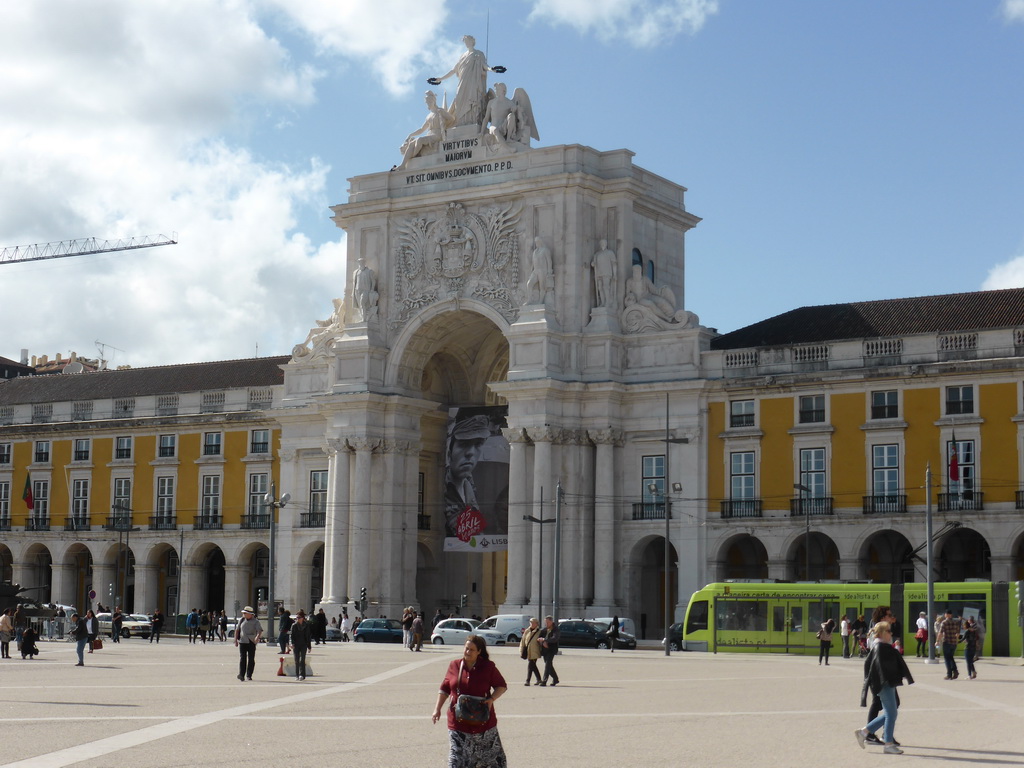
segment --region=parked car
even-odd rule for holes
[[[326,640],[331,641],[341,641],[341,632],[339,628],[335,626],[328,626],[326,630]]]
[[[584,647],[604,649],[609,648],[609,639],[607,633],[608,625],[584,620],[564,620],[559,623],[560,638],[559,643],[560,647]],[[634,649],[637,641],[630,635],[621,632],[616,648]]]
[[[450,644],[463,646],[467,637],[471,634],[479,635],[490,645],[504,645],[507,639],[500,633],[494,630],[480,629],[480,622],[473,619],[463,618],[453,618],[440,621],[435,627],[431,636],[431,642],[436,645]]]
[[[129,638],[133,636],[148,638],[152,632],[152,626],[149,618],[141,614],[123,614],[120,634],[122,638]],[[100,635],[110,635],[112,627],[112,613],[105,613],[96,614]]]
[[[530,614],[501,614],[487,618],[477,626],[479,630],[494,630],[503,636],[508,644],[517,644],[522,636],[525,629],[529,626]]]
[[[627,649],[632,650],[636,648],[637,644],[635,636],[631,633],[620,629],[615,642],[615,649]],[[611,623],[601,620],[587,621],[600,631],[607,633]]]
[[[358,642],[402,642],[402,629],[401,622],[395,619],[374,618],[361,621],[354,634],[354,640]]]
[[[670,626],[668,636],[670,644],[670,650],[674,651],[678,651],[682,650],[682,623],[675,623]],[[665,639],[663,638],[661,643],[664,647],[665,644]]]

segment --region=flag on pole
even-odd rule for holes
[[[30,475],[30,473],[27,473],[22,497],[30,511],[34,509],[34,500]]]
[[[949,463],[949,479],[954,482],[958,482],[960,478],[958,455],[958,447],[954,431],[952,438],[952,442]]]

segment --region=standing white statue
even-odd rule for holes
[[[551,251],[546,246],[542,238],[538,236],[534,240],[535,247],[532,253],[532,270],[526,282],[526,304],[538,304],[547,303],[549,293],[554,289],[554,277]]]
[[[500,74],[506,71],[505,67],[488,67],[485,54],[475,49],[475,38],[467,34],[462,40],[468,49],[449,72],[442,76],[429,78],[428,83],[436,86],[453,75],[458,76],[459,82],[455,96],[449,110],[454,119],[455,126],[472,125],[480,125],[486,104],[487,88],[487,72],[492,71]]]
[[[358,267],[353,273],[353,292],[354,302],[360,316],[360,321],[365,322],[376,316],[379,295],[377,289],[377,278],[374,270],[366,266],[366,261],[365,257],[359,257],[357,261]]]
[[[615,289],[617,272],[616,253],[608,248],[606,239],[600,239],[599,244],[599,249],[594,255],[591,263],[594,273],[596,296],[596,306],[601,307],[612,307],[616,305]]]

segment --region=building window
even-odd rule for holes
[[[970,414],[974,413],[974,409],[973,386],[969,385],[967,386],[955,386],[946,388],[946,415]]]
[[[208,432],[204,434],[203,456],[212,456],[221,455],[221,444],[222,436],[220,432]]]
[[[172,434],[163,434],[159,436],[158,457],[163,458],[170,458],[176,456],[176,435]]]
[[[74,439],[73,461],[88,461],[90,457],[90,439]]]
[[[753,400],[730,401],[730,427],[752,427],[755,425],[754,402]]]
[[[665,455],[642,456],[642,496],[644,503],[655,503],[663,501],[665,490]],[[656,487],[656,493],[652,494],[650,488],[652,484]]]
[[[12,444],[8,442],[6,443],[0,443],[0,465],[8,465],[12,463]]]
[[[76,523],[83,524],[88,521],[89,511],[89,479],[75,479],[73,483],[72,508],[72,516]]]
[[[899,414],[898,409],[898,392],[894,391],[879,391],[871,393],[871,419],[891,419],[898,418]]]
[[[265,508],[264,498],[268,492],[268,473],[255,473],[250,475],[249,484],[248,515],[259,515],[271,511]]]
[[[132,482],[130,478],[114,478],[114,495],[112,508],[115,516],[125,516],[130,512],[131,506],[131,486]]]
[[[121,436],[116,438],[115,447],[115,459],[132,459],[132,438],[129,436]]]
[[[33,482],[33,495],[34,505],[33,510],[35,519],[45,522],[48,520],[49,506],[49,500],[48,496],[49,488],[49,480],[37,480]]]
[[[746,452],[735,452],[730,454],[730,492],[732,500],[750,500],[755,498],[755,454],[751,451]]]
[[[48,463],[50,460],[50,441],[41,440],[35,442],[34,461],[37,463]]]
[[[269,452],[269,430],[253,430],[251,435],[250,454],[264,454]]]
[[[328,480],[328,470],[316,470],[310,472],[310,487],[309,510],[310,514],[316,514],[323,515],[326,511]]]
[[[899,494],[899,456],[898,445],[892,444],[876,445],[872,447],[872,473],[873,495],[878,496],[893,496]]]
[[[201,513],[204,518],[215,518],[219,516],[220,510],[220,488],[221,478],[216,475],[207,475],[202,477],[202,488]]]
[[[950,493],[959,493],[964,499],[972,499],[976,486],[975,445],[973,440],[950,440],[947,444],[947,480]]]
[[[825,498],[826,492],[825,448],[812,448],[810,449],[801,449],[799,454],[800,466],[800,484],[810,491],[810,497],[816,499]]]
[[[799,398],[799,423],[803,424],[810,423],[825,423],[825,399],[824,395],[815,395],[813,396],[803,396]]]
[[[0,481],[0,530],[9,530],[10,526],[10,493],[11,483],[8,481]]]
[[[165,522],[171,520],[174,514],[175,477],[164,476],[157,479],[156,517],[160,520]]]

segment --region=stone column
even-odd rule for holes
[[[769,559],[767,563],[768,569],[768,578],[782,581],[789,580],[790,561],[787,559]],[[722,575],[720,572],[718,580],[721,580]]]
[[[134,570],[134,601],[131,608],[131,612],[146,613],[151,613],[159,604],[157,592],[158,584],[158,566],[153,564],[142,564],[136,563]],[[128,606],[122,606],[124,611],[129,611]]]
[[[241,608],[248,604],[253,598],[250,587],[250,569],[246,566],[225,564],[225,579],[224,608],[229,616],[239,617]],[[190,607],[199,607],[195,605]]]
[[[425,611],[427,607],[423,605],[424,596],[417,594],[417,576],[419,564],[418,553],[418,509],[417,502],[419,463],[421,444],[415,441],[408,441],[405,454],[406,500],[404,518],[406,524],[403,530],[403,551],[407,554],[403,563],[403,594],[410,603],[418,606]],[[428,622],[430,618],[429,612],[425,618]]]
[[[532,496],[525,508],[529,514],[538,519],[554,519],[555,484],[552,445],[560,433],[559,429],[547,427],[529,429],[529,436],[534,444],[534,484]],[[552,602],[554,535],[554,523],[546,524],[529,523],[532,529],[530,604],[536,606],[539,614],[549,610]],[[543,549],[539,538],[544,535]],[[543,568],[541,562],[541,548],[543,552]],[[538,604],[543,597],[544,607]],[[540,503],[543,495],[543,510]]]
[[[324,576],[325,582],[322,603],[330,605],[346,604],[348,600],[349,527],[350,479],[350,448],[344,439],[328,440],[325,450],[329,455],[328,488],[325,527]]]
[[[385,480],[377,497],[379,502],[375,530],[380,543],[380,558],[376,569],[378,573],[378,601],[381,614],[394,617],[398,608],[409,605],[402,590],[401,575],[404,565],[403,532],[404,483],[405,475],[404,466],[405,452],[408,448],[407,441],[381,440],[378,450]]]
[[[51,563],[51,602],[77,606],[78,600],[77,589],[76,568],[74,564],[62,563]]]
[[[527,487],[527,457],[528,439],[523,428],[510,428],[502,430],[510,446],[508,546],[508,582],[506,604],[509,608],[526,606],[530,602],[531,544],[531,531],[536,524],[522,519],[524,514],[531,514],[530,491]]]
[[[379,441],[365,437],[349,438],[349,442],[355,450],[355,464],[353,484],[353,500],[351,517],[350,578],[350,589],[355,599],[359,599],[359,590],[365,586],[370,594],[376,586],[371,582],[370,559],[371,544],[372,458],[373,452]]]
[[[623,445],[623,431],[609,428],[590,432],[590,437],[596,446],[595,491],[595,528],[594,545],[595,555],[594,606],[613,608],[618,605],[615,591],[616,559],[617,504],[615,468],[615,449]]]
[[[1014,567],[1015,563],[1015,558],[1011,555],[1007,556],[997,555],[990,556],[991,570],[991,581],[996,582],[1001,581],[1012,582],[1017,581]],[[1013,589],[1011,585],[1010,599],[1013,600]]]
[[[202,608],[205,603],[205,592],[204,566],[195,564],[184,564],[180,566],[180,571],[183,582],[179,589],[179,613],[186,614],[194,608]]]
[[[858,558],[840,558],[838,562],[839,568],[839,578],[843,581],[851,581],[860,579],[860,562]]]
[[[97,594],[93,603],[100,602],[105,605],[112,604],[115,599],[119,599],[116,582],[117,578],[117,571],[114,564],[94,564],[92,570],[92,589]],[[111,595],[111,585],[117,595]],[[84,610],[79,606],[80,610]]]

